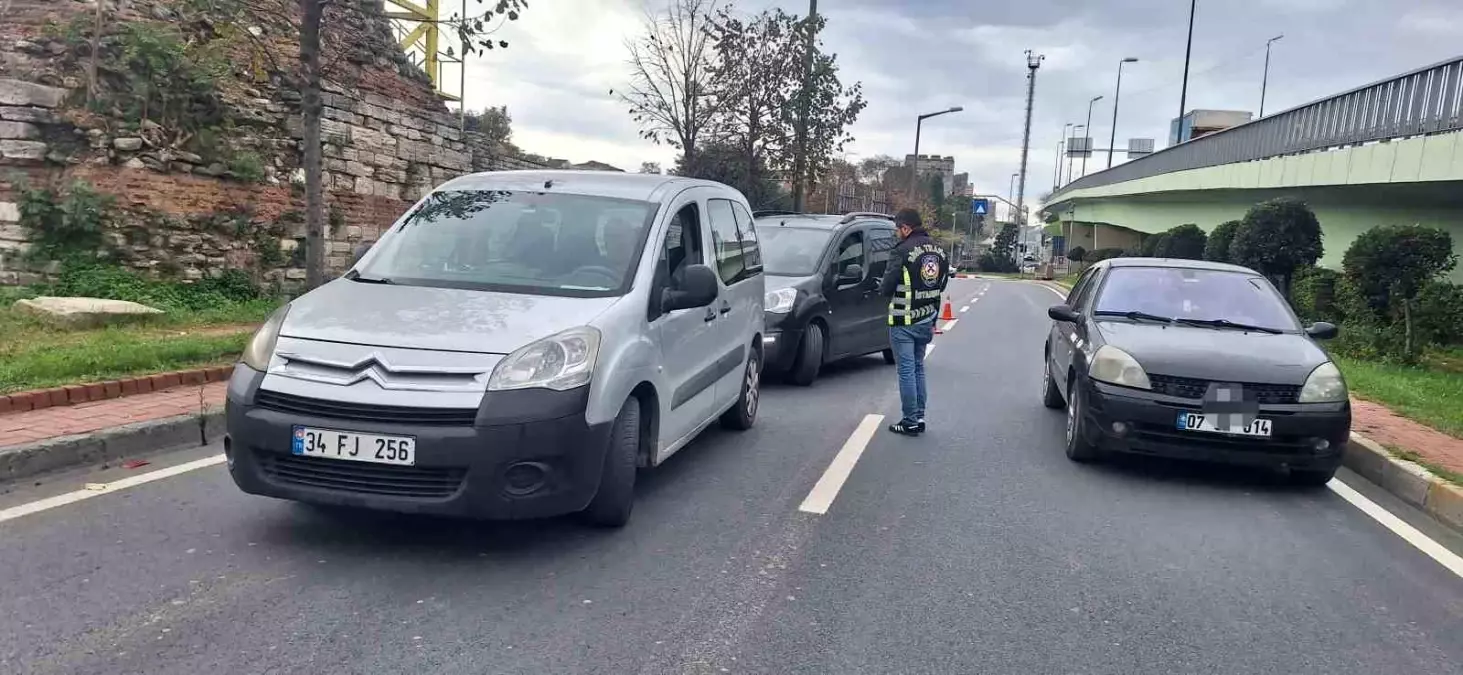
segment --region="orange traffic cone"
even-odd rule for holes
[[[953,314],[952,304],[947,301],[944,304],[942,313],[940,317],[940,321],[950,321],[956,318]]]

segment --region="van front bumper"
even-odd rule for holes
[[[311,409],[311,400],[293,400],[293,410],[257,397],[263,374],[239,364],[230,380],[227,400],[225,449],[231,476],[243,492],[310,503],[410,513],[493,519],[518,519],[554,516],[583,510],[597,493],[612,423],[590,425],[585,420],[588,386],[570,391],[529,390],[487,393],[471,424],[445,425],[436,421],[414,422],[370,420],[355,409],[345,418]],[[415,438],[415,462],[411,467],[293,455],[291,442],[297,426],[390,436],[409,436]],[[339,405],[324,400],[321,410],[337,410]]]

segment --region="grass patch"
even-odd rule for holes
[[[1381,403],[1401,415],[1453,436],[1463,438],[1463,374],[1440,369],[1396,365],[1336,356],[1335,360],[1341,368],[1352,391],[1360,397]]]
[[[1455,485],[1463,486],[1463,474],[1441,466],[1427,460],[1417,453],[1397,446],[1390,445],[1385,448],[1397,458],[1415,463],[1423,467],[1435,475]]]

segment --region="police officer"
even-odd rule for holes
[[[902,419],[888,427],[890,431],[906,435],[917,436],[925,431],[926,382],[923,361],[926,348],[932,340],[941,302],[941,296],[948,282],[949,264],[945,254],[924,228],[919,212],[906,207],[895,215],[895,224],[901,241],[892,252],[890,262],[879,289],[881,294],[891,298],[888,313],[891,346],[896,358],[902,409]]]

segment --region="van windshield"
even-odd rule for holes
[[[452,191],[432,194],[378,245],[378,250],[350,276],[356,280],[384,283],[583,297],[622,295],[628,290],[656,205],[649,202],[582,195],[508,191]]]

